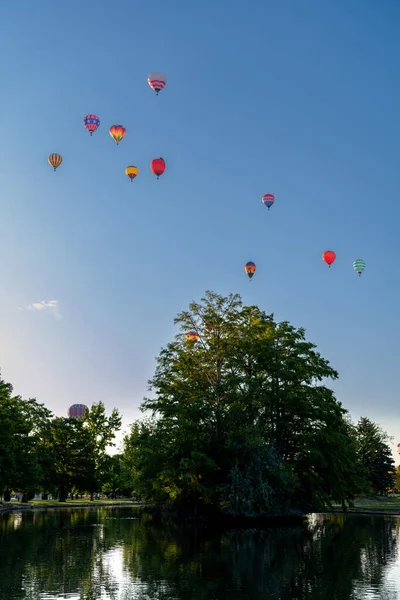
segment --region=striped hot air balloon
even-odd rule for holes
[[[250,262],[247,262],[244,268],[245,268],[245,271],[251,281],[251,279],[256,271],[256,266],[254,262],[248,261]]]
[[[67,413],[69,418],[84,418],[87,407],[85,405],[81,404],[72,404],[68,409]]]
[[[89,114],[84,117],[83,122],[85,128],[90,134],[91,137],[93,133],[95,131],[96,131],[100,124],[100,120],[99,117],[93,114]]]
[[[366,264],[364,260],[360,259],[356,259],[353,263],[353,268],[360,277],[362,273],[365,268]]]
[[[115,141],[117,145],[118,145],[121,140],[122,140],[126,133],[126,128],[121,125],[113,125],[112,127],[111,125],[109,132],[111,136]]]
[[[132,182],[134,178],[138,175],[139,169],[135,166],[128,166],[125,170],[125,174],[130,178],[131,182]]]
[[[48,160],[49,164],[53,167],[54,171],[61,165],[62,161],[63,160],[61,155],[56,153],[53,153],[49,155]]]
[[[199,339],[199,334],[195,331],[190,331],[186,333],[186,341],[190,341],[195,342]]]
[[[275,200],[275,196],[272,194],[266,194],[262,197],[262,201],[264,205],[268,207],[268,211],[273,204],[274,204]]]
[[[157,96],[159,92],[166,86],[167,80],[166,76],[161,72],[151,72],[147,79],[149,86],[156,92]]]

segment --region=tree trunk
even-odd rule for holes
[[[66,502],[66,497],[67,493],[64,487],[60,487],[59,494],[59,502]]]

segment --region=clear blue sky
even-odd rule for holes
[[[379,422],[400,442],[399,337],[399,205],[400,5],[396,0],[315,0],[276,2],[270,0],[185,2],[181,0],[56,2],[21,0],[2,8],[0,48],[2,62],[0,187],[1,219],[0,362],[3,377],[25,396],[36,396],[57,414],[64,415],[70,403],[104,401],[108,409],[119,407],[127,424],[135,418],[161,347],[174,336],[173,317],[208,288],[221,293],[238,292],[249,302],[307,329],[307,335],[341,374],[333,389],[355,419],[364,414]],[[165,72],[169,82],[158,98],[147,84],[147,76],[152,70]],[[101,126],[91,139],[81,123],[85,113],[99,114]],[[158,180],[150,173],[149,162],[159,155],[167,160],[167,172]],[[122,123],[128,132],[118,147],[107,133],[110,125]],[[55,174],[46,161],[49,152],[61,153],[65,161]],[[57,299],[60,309],[25,310],[30,304]],[[333,248],[338,256],[331,270],[322,261],[321,252]],[[360,280],[352,270],[352,261],[362,257],[368,264]],[[250,284],[242,268],[249,259],[257,263],[257,272]],[[130,163],[139,166],[139,176],[131,185],[123,171]],[[260,201],[264,193],[274,193],[277,201],[269,213]]]

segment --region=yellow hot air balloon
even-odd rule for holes
[[[134,178],[138,175],[139,169],[135,166],[128,166],[125,170],[125,174],[130,178],[131,182],[132,182]]]
[[[62,160],[62,156],[56,153],[53,153],[49,155],[48,160],[49,164],[53,167],[54,171],[61,165],[63,158]]]

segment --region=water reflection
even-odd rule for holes
[[[304,527],[219,532],[170,524],[157,525],[147,516],[139,517],[133,508],[88,509],[37,511],[7,514],[0,517],[0,600],[52,600],[56,599],[85,600],[263,600],[368,600],[372,599],[393,600],[400,597],[400,562],[397,542],[400,520],[390,517],[351,515],[313,515]]]

